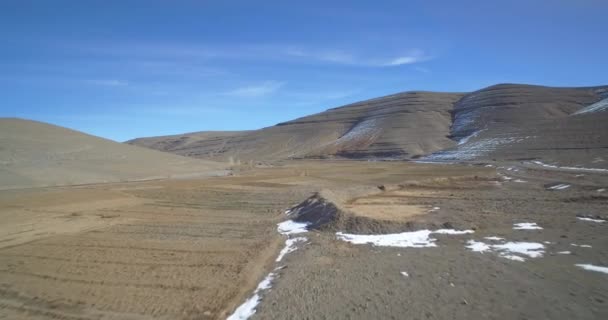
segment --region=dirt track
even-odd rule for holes
[[[608,276],[574,267],[575,262],[608,266],[608,225],[578,221],[576,213],[606,214],[608,198],[596,190],[608,186],[607,174],[578,174],[520,168],[517,172],[500,169],[511,181],[496,176],[495,168],[379,162],[306,162],[287,162],[275,168],[237,168],[234,177],[157,181],[75,187],[1,191],[0,212],[3,222],[0,232],[0,319],[222,319],[247,298],[271,267],[283,241],[276,231],[276,223],[284,218],[283,211],[319,190],[332,195],[332,200],[364,217],[386,220],[387,232],[393,222],[411,222],[407,228],[439,228],[447,225],[457,229],[475,228],[475,234],[462,236],[437,235],[437,248],[391,248],[354,245],[337,240],[332,232],[309,232],[310,242],[284,258],[285,268],[271,290],[263,294],[255,319],[396,318],[429,319],[462,318],[565,318],[598,319],[608,315]],[[504,259],[493,252],[477,253],[464,248],[468,239],[482,240],[486,236],[499,236],[515,241],[550,241],[544,257],[521,262]],[[513,222],[533,221],[545,228],[538,231],[513,231]],[[547,191],[543,185],[554,182],[569,183],[571,187],[563,191]],[[574,247],[570,244],[590,244],[592,248]],[[566,250],[572,251],[571,255],[554,254]],[[375,211],[374,206],[386,209]]]

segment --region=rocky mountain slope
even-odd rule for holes
[[[430,161],[499,160],[542,159],[547,161],[586,164],[595,160],[608,160],[608,99],[608,86],[581,88],[560,88],[513,84],[500,84],[469,93],[406,92],[352,104],[258,130],[238,132],[203,132],[172,136],[134,139],[127,143],[192,157],[221,160],[254,161],[296,158],[338,158],[361,159],[420,159]]]
[[[9,118],[0,118],[0,189],[5,189],[123,181],[198,175],[208,175],[223,174],[223,164],[185,157],[115,142],[68,129],[40,122]]]
[[[458,141],[458,145],[425,157],[426,160],[471,160],[484,159],[515,160],[538,159],[570,165],[588,165],[603,162],[608,159],[608,112],[602,107],[604,99],[608,92],[606,87],[584,88],[552,88],[536,86],[510,85],[497,85],[468,94],[454,106],[454,121],[451,132],[452,138]]]

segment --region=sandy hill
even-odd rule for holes
[[[115,142],[68,129],[40,122],[7,118],[0,118],[0,189],[21,188],[41,186],[79,184],[135,180],[210,174],[221,174],[223,164],[179,156]]]
[[[258,130],[238,132],[203,132],[163,137],[141,138],[129,141],[127,143],[198,158],[225,160],[271,160],[293,158],[323,158],[332,157],[358,159],[414,159],[450,161],[475,160],[509,160],[536,159],[573,164],[587,164],[608,161],[608,118],[608,86],[579,88],[561,88],[515,84],[500,84],[469,93],[406,92],[352,104]]]

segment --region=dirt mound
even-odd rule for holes
[[[387,219],[378,219],[368,216],[363,216],[348,208],[343,204],[331,201],[325,197],[320,193],[316,193],[288,211],[288,217],[297,222],[309,223],[308,229],[333,232],[340,231],[359,234],[375,234],[399,232],[410,230],[416,230],[422,227],[422,226],[413,221],[398,221]]]

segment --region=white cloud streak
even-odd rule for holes
[[[241,60],[303,63],[320,63],[364,67],[393,67],[418,63],[432,59],[426,52],[419,48],[399,51],[395,51],[394,54],[379,54],[373,51],[359,52],[355,50],[342,50],[334,48],[290,45],[286,44],[244,44],[221,46],[194,44],[147,44],[128,44],[92,45],[83,49],[87,51],[110,56],[135,56],[139,58],[153,56],[196,59],[209,60]]]
[[[372,67],[392,67],[418,63],[432,59],[427,55],[420,49],[411,50],[404,54],[395,56],[390,58],[385,58],[363,57],[359,56],[354,53],[337,50],[312,50],[308,51],[303,49],[289,48],[283,51],[288,56],[300,58],[305,58],[309,60],[330,63],[340,64],[353,66]]]
[[[275,81],[266,81],[259,84],[237,88],[237,89],[227,92],[226,95],[241,97],[257,97],[266,96],[275,93],[285,85],[285,82]]]
[[[109,79],[93,79],[91,80],[85,80],[86,83],[94,85],[103,86],[115,87],[128,86],[129,84],[128,82],[123,80]]]

